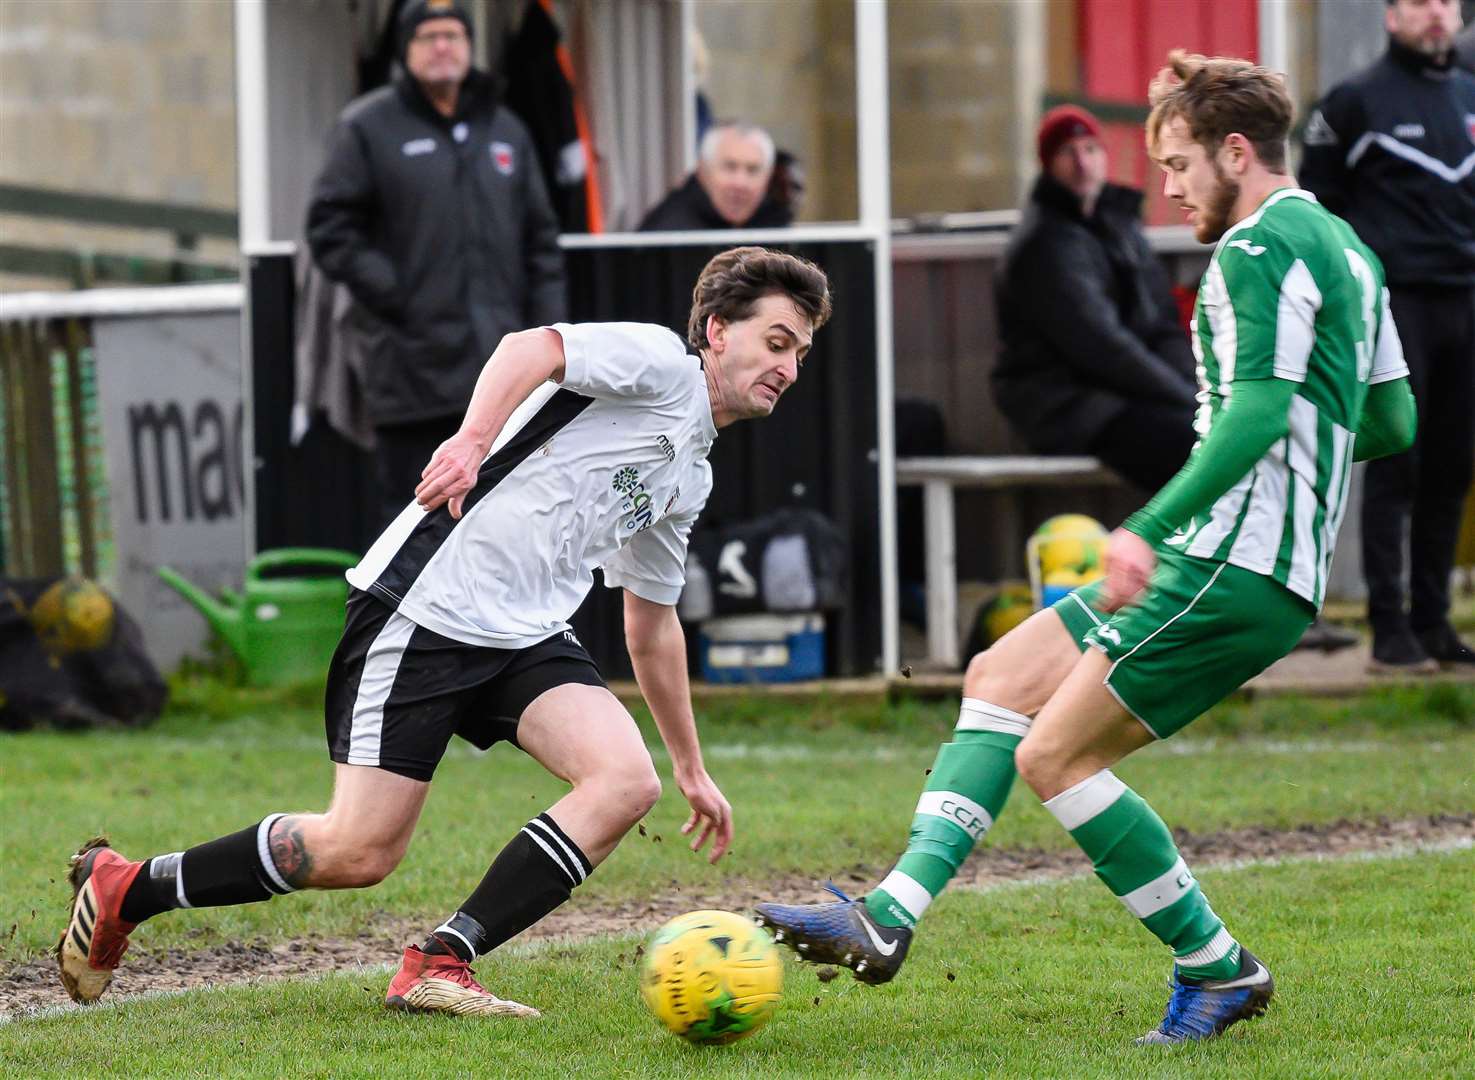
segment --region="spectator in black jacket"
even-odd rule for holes
[[[470,17],[454,0],[410,0],[397,22],[402,66],[393,83],[355,100],[345,109],[334,132],[308,210],[307,237],[315,262],[329,277],[346,285],[362,310],[357,313],[366,347],[366,399],[376,435],[376,480],[384,524],[409,504],[423,468],[439,445],[455,433],[485,361],[506,333],[567,318],[563,264],[557,241],[558,228],[530,137],[522,123],[497,101],[492,77],[471,67]]]
[[[1459,639],[1449,624],[1450,580],[1464,502],[1475,472],[1475,77],[1454,65],[1453,42],[1461,23],[1457,0],[1389,0],[1384,17],[1390,37],[1388,52],[1368,69],[1333,89],[1308,119],[1300,180],[1327,208],[1347,219],[1384,263],[1394,318],[1403,344],[1419,412],[1418,437],[1411,451],[1367,464],[1362,507],[1363,560],[1368,586],[1374,670],[1431,671],[1440,663],[1475,668],[1475,653]],[[1411,557],[1406,574],[1403,554],[1406,537]]]
[[[1002,349],[992,378],[1000,407],[1018,433],[1039,453],[1094,455],[1136,486],[1153,492],[1179,470],[1192,448],[1195,401],[1194,363],[1165,272],[1147,242],[1140,223],[1141,192],[1106,182],[1107,158],[1095,117],[1076,106],[1060,106],[1043,117],[1036,140],[1044,172],[1035,184],[1021,222],[1011,239],[997,290]]]
[[[793,221],[793,213],[768,195],[775,161],[775,145],[767,132],[758,126],[729,122],[711,126],[701,140],[698,168],[649,212],[639,226],[639,231],[664,231],[788,227]]]

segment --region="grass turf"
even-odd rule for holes
[[[0,793],[0,894],[1,966],[51,946],[65,919],[65,855],[95,832],[107,832],[133,858],[181,848],[250,825],[272,810],[319,810],[327,801],[332,774],[323,748],[320,712],[310,694],[250,693],[201,682],[181,684],[166,719],[148,730],[7,735]],[[670,884],[717,892],[733,879],[763,882],[788,872],[813,877],[879,874],[901,848],[925,770],[956,716],[954,705],[907,703],[884,708],[829,702],[786,704],[757,694],[709,708],[701,718],[709,768],[734,805],[738,830],[733,852],[716,869],[682,849],[677,830],[687,811],[672,783],[648,820],[646,838],[632,835],[578,893],[575,904],[631,898]],[[1443,685],[1332,702],[1277,699],[1216,709],[1183,735],[1139,754],[1117,770],[1173,825],[1200,831],[1475,809],[1475,688]],[[374,890],[296,896],[247,907],[170,913],[139,933],[149,946],[204,946],[230,940],[352,934],[382,919],[384,912],[436,920],[454,908],[521,823],[559,797],[564,786],[509,746],[482,755],[457,741],[439,771],[415,842],[400,869]],[[988,843],[996,846],[1065,849],[1071,842],[1026,790],[1019,790]]]
[[[1094,880],[946,894],[935,906],[901,977],[883,988],[864,988],[847,977],[821,985],[812,969],[789,963],[783,1005],[771,1025],[748,1040],[723,1048],[692,1048],[659,1030],[638,1002],[631,938],[567,946],[512,947],[482,961],[480,973],[497,992],[539,1004],[547,1015],[534,1023],[390,1015],[379,1006],[385,975],[374,972],[140,1000],[0,1025],[0,1058],[10,1075],[246,1076],[453,1075],[476,1073],[529,1077],[1042,1076],[1227,1077],[1470,1076],[1475,978],[1468,963],[1469,889],[1475,858],[1469,851],[1372,860],[1291,863],[1206,871],[1200,877],[1216,905],[1276,974],[1280,989],[1268,1016],[1209,1044],[1175,1048],[1133,1049],[1129,1040],[1157,1023],[1166,993],[1164,953]]]

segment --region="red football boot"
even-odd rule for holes
[[[476,981],[469,964],[452,955],[428,954],[412,944],[405,950],[401,966],[389,985],[386,997],[387,1008],[417,1012],[445,1011],[455,1015],[498,1016],[537,1018],[541,1014],[532,1007],[496,998]]]
[[[103,837],[88,842],[72,859],[68,877],[74,891],[70,921],[56,948],[63,985],[72,999],[83,1004],[94,1004],[103,994],[129,945],[128,936],[137,925],[122,920],[119,913],[123,899],[144,863],[127,861],[107,844]]]

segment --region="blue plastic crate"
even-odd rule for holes
[[[822,678],[825,673],[825,619],[821,613],[787,615],[764,614],[711,619],[702,623],[699,638],[703,676],[708,682],[729,684],[788,682]]]

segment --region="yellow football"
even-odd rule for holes
[[[115,613],[112,600],[100,586],[86,579],[70,577],[58,580],[40,595],[28,613],[28,617],[44,647],[54,656],[97,650],[111,641],[115,623]]]
[[[1107,532],[1101,524],[1089,516],[1080,514],[1063,514],[1050,518],[1035,531],[1033,541],[1038,557],[1041,574],[1047,577],[1059,571],[1069,571],[1078,575],[1088,575],[1085,580],[1092,580],[1104,564]]]
[[[725,1043],[750,1035],[772,1018],[781,994],[783,970],[780,952],[767,932],[743,916],[720,910],[702,910],[679,916],[658,929],[646,945],[640,976],[641,995],[648,1009],[671,1032],[693,1043]]]

